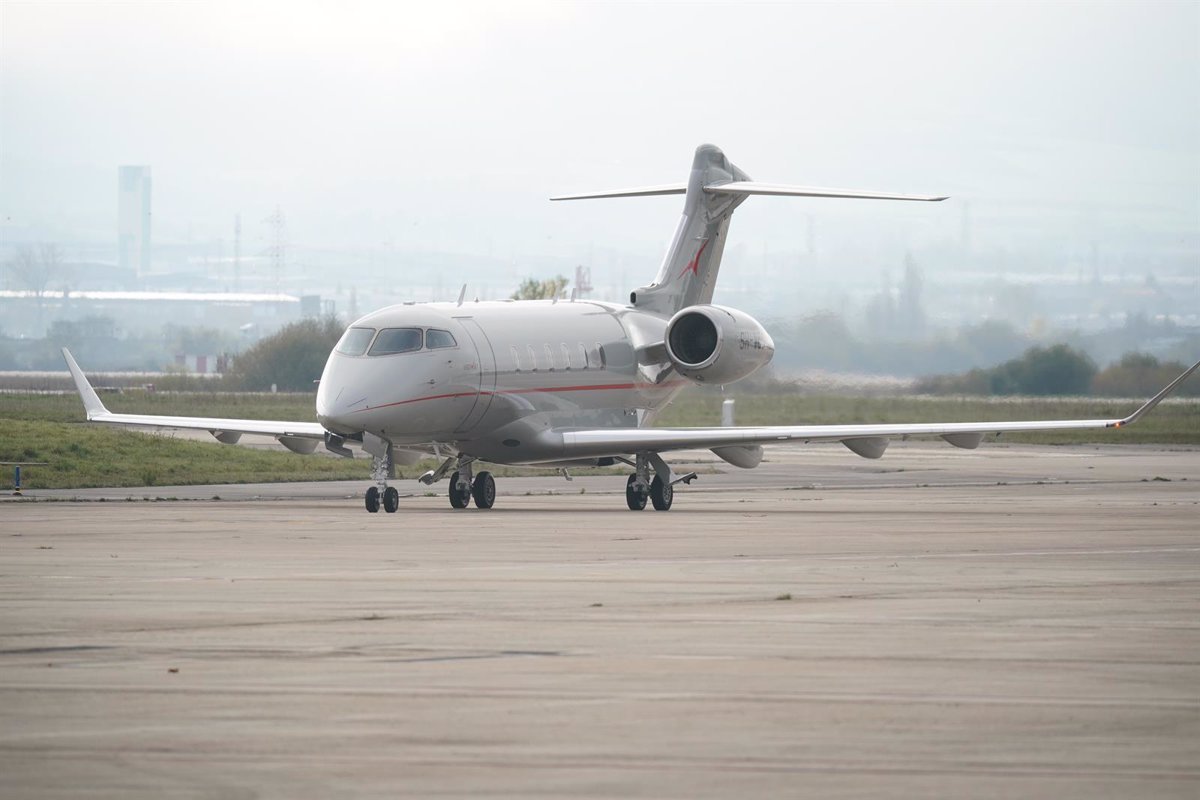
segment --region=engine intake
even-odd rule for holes
[[[713,305],[699,305],[680,309],[667,324],[665,343],[668,358],[680,374],[699,383],[728,384],[746,377],[770,361],[774,352],[773,340],[760,323],[748,314],[731,308]]]

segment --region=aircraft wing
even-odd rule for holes
[[[326,436],[326,430],[317,422],[280,421],[113,413],[106,408],[67,348],[63,348],[62,352],[85,407],[87,421],[125,427],[143,427],[161,429],[180,429],[207,430],[222,442],[234,443],[241,434],[257,434],[274,436],[286,447],[296,452],[311,453]]]
[[[565,458],[592,458],[638,452],[662,452],[682,449],[747,447],[785,442],[840,442],[859,455],[869,458],[881,458],[890,439],[917,436],[938,436],[955,446],[970,449],[977,447],[985,435],[999,433],[1123,427],[1137,422],[1200,367],[1197,362],[1131,414],[1120,419],[1015,421],[1007,422],[760,426],[752,427],[589,429],[561,431]]]

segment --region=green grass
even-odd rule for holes
[[[369,479],[369,461],[315,457],[301,457],[288,453],[197,442],[85,424],[0,419],[0,461],[25,461],[48,462],[48,466],[34,466],[23,469],[23,484],[28,488],[66,488],[152,486],[219,483],[248,483],[317,480]]]
[[[315,422],[315,393],[282,393],[148,392],[138,388],[115,393],[103,393],[100,398],[111,412],[258,419],[270,419]],[[82,403],[77,394],[25,394],[0,392],[0,419],[66,422],[82,422],[86,419]]]
[[[0,461],[44,461],[48,466],[27,467],[23,472],[23,484],[29,488],[81,488],[359,479],[369,481],[370,461],[299,456],[288,453],[204,443],[86,424],[82,403],[76,394],[28,394],[0,393]],[[156,393],[133,390],[101,395],[110,411],[157,414],[316,421],[312,394],[276,394]],[[6,473],[0,480],[5,485],[10,479]]]
[[[29,488],[76,488],[324,480],[369,480],[369,460],[307,456],[171,438],[84,424],[83,406],[77,396],[0,393],[0,461],[46,461],[48,466],[27,468],[23,481]],[[1003,400],[908,397],[874,398],[771,394],[736,396],[738,425],[948,421],[992,421],[1030,419],[1113,418],[1127,415],[1137,403],[1082,399],[1041,399]],[[102,396],[110,410],[123,412],[314,421],[313,394],[151,393],[135,390]],[[1200,402],[1166,402],[1139,423],[1126,429],[1005,435],[1004,441],[1050,444],[1107,443],[1200,444]],[[659,426],[718,426],[722,398],[712,392],[687,391],[656,421]],[[547,472],[503,467],[493,470],[499,477]],[[403,469],[400,474],[411,478],[433,465],[429,462]]]

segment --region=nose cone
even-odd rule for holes
[[[318,387],[316,402],[316,412],[318,421],[327,429],[337,433],[346,434],[355,432],[349,423],[344,405],[344,395],[346,380],[345,358],[334,352],[330,356],[325,365]]]

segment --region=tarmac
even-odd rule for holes
[[[625,510],[621,476],[499,479],[497,505],[490,511],[449,509],[443,488],[402,482],[399,514],[365,513],[360,482],[39,492],[0,503],[0,796],[5,798],[639,797],[1200,797],[1200,448],[983,446],[978,452],[913,442],[895,444],[882,461],[864,461],[836,446],[775,450],[757,471],[734,470],[697,453],[689,457],[711,473],[677,492],[670,513]]]

